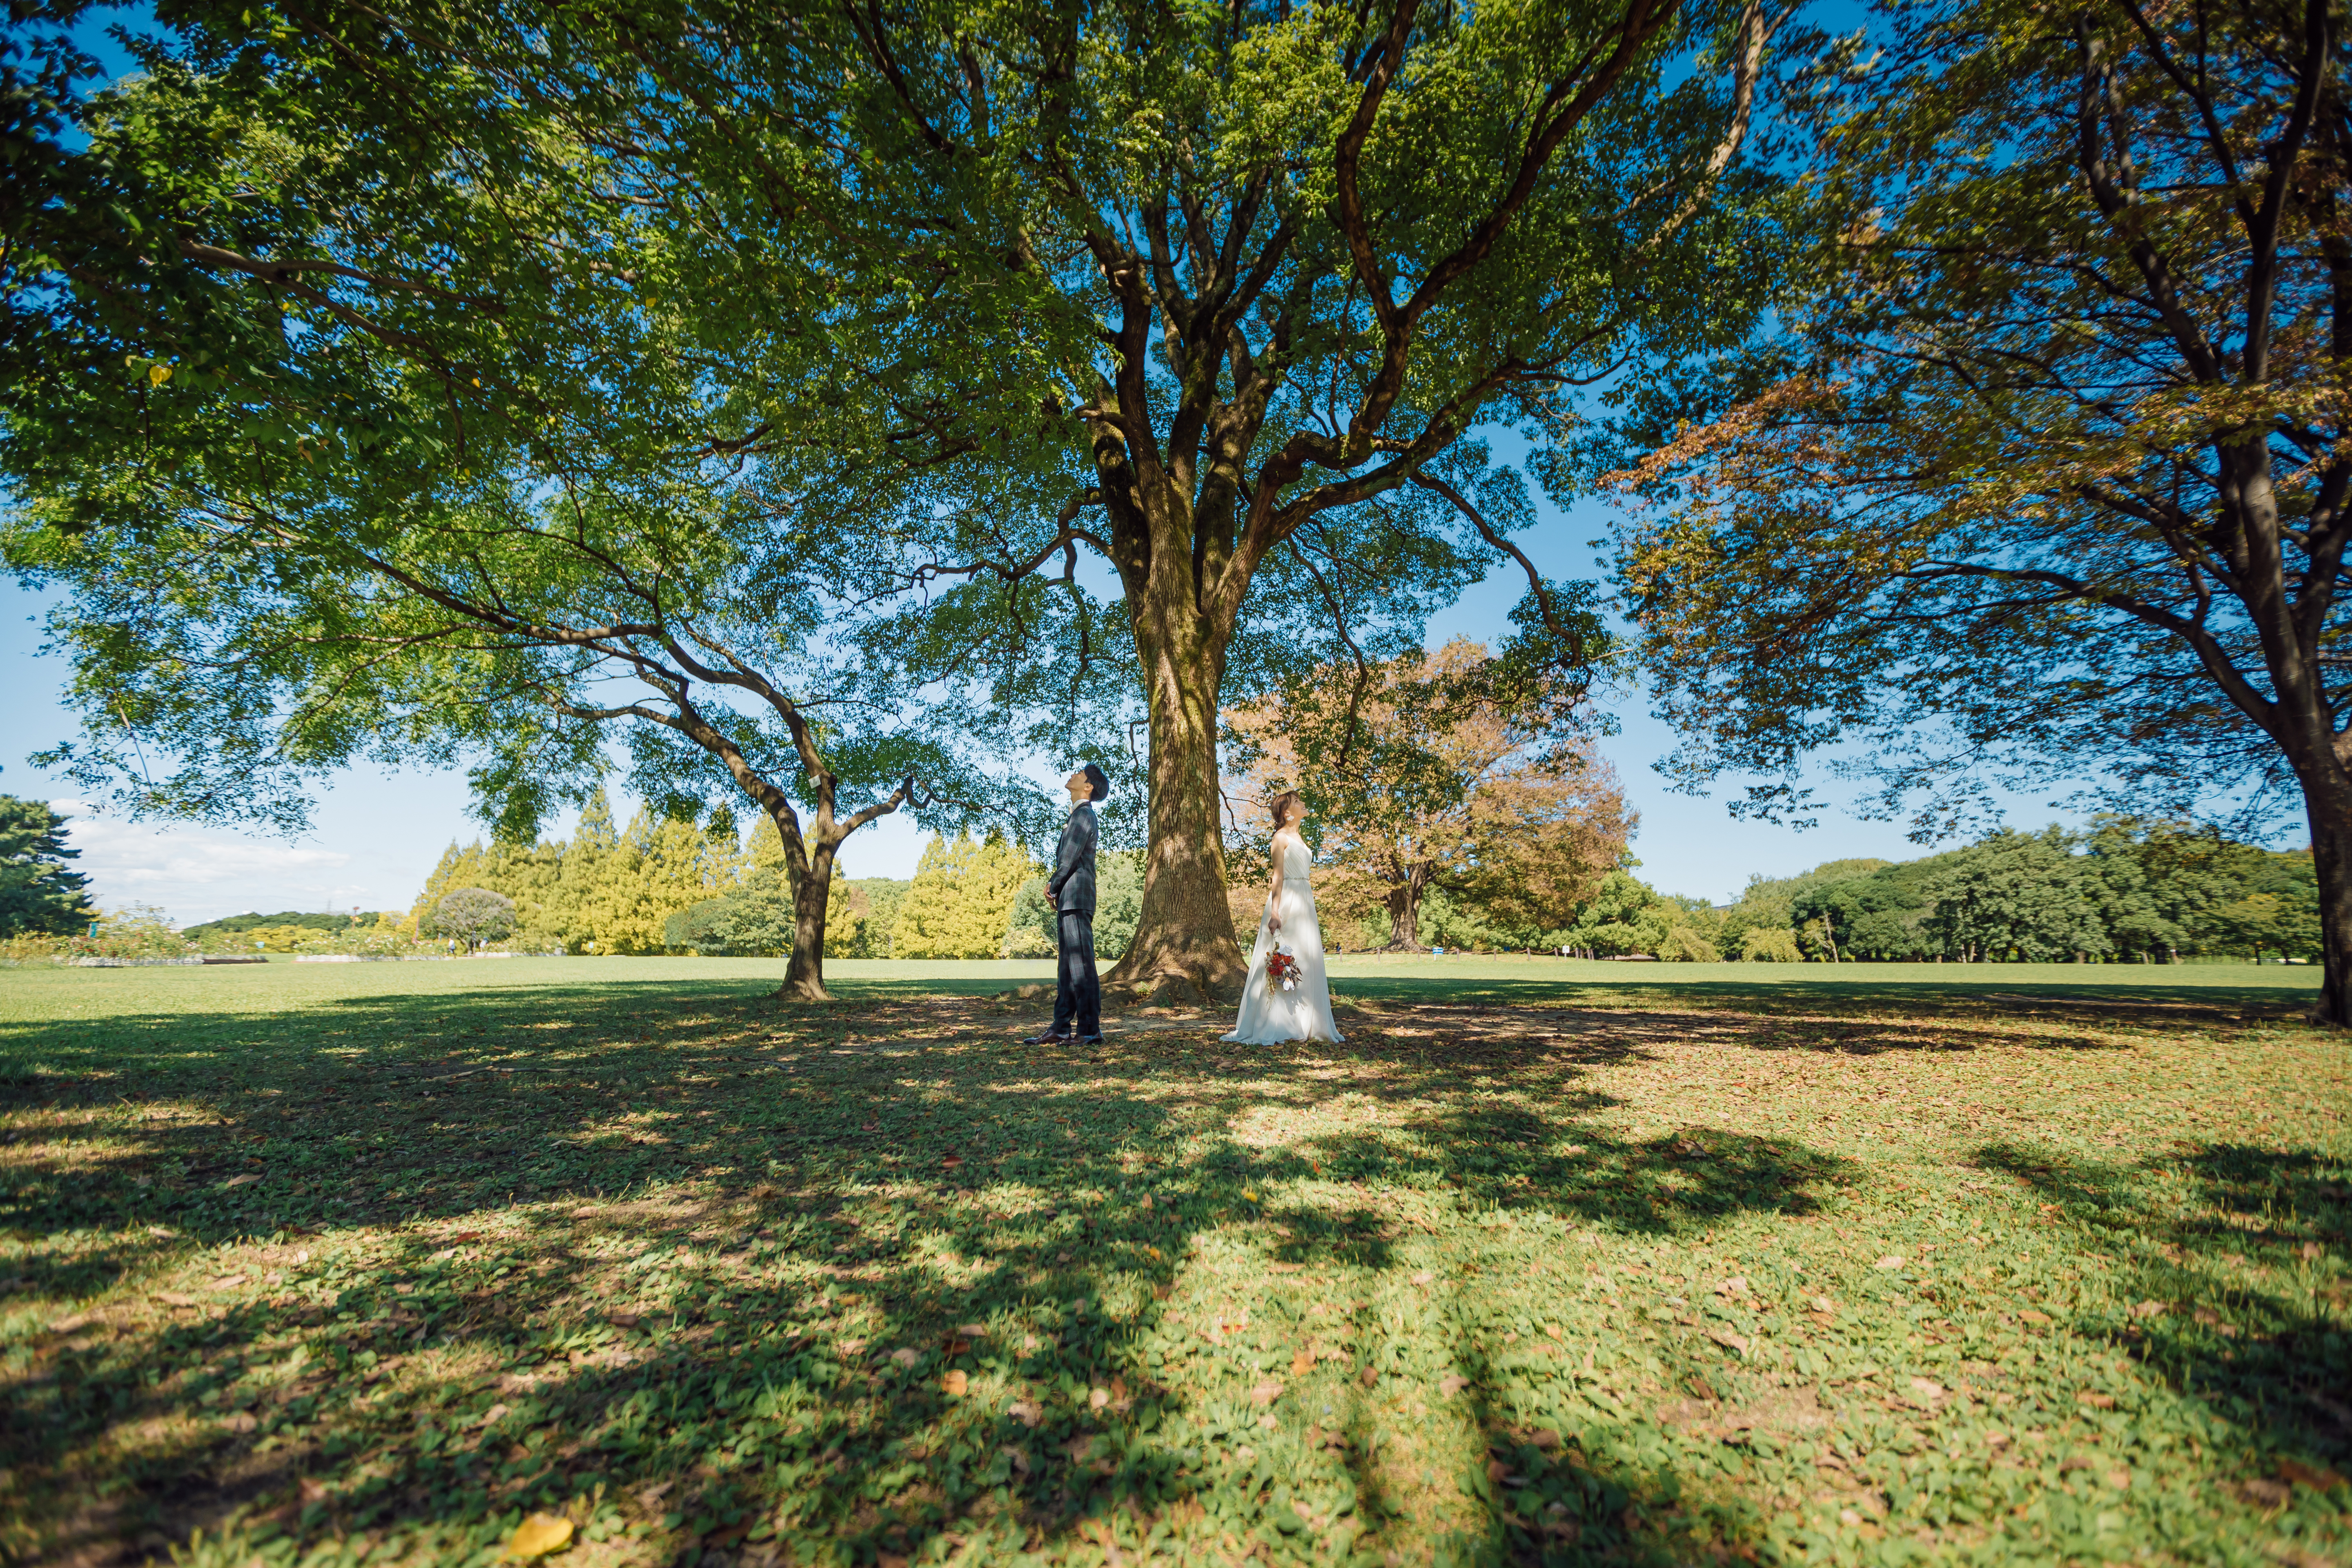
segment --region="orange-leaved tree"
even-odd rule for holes
[[[1228,799],[1250,813],[1235,827],[1265,833],[1263,805],[1283,790],[1298,789],[1317,813],[1309,826],[1338,892],[1368,891],[1388,915],[1390,949],[1415,946],[1417,914],[1433,888],[1474,902],[1496,924],[1529,930],[1564,924],[1622,856],[1633,824],[1612,767],[1598,755],[1554,682],[1518,659],[1459,637],[1434,653],[1318,668],[1310,679],[1224,715],[1236,776]]]

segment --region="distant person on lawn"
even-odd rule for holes
[[[1024,1042],[1032,1045],[1068,1042],[1092,1044],[1100,1043],[1100,989],[1095,963],[1092,921],[1096,907],[1096,855],[1098,835],[1094,803],[1108,795],[1108,777],[1097,765],[1089,762],[1065,781],[1073,806],[1058,844],[1054,872],[1041,896],[1057,913],[1058,969],[1055,1018],[1050,1029]]]

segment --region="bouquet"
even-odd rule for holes
[[[1286,992],[1296,990],[1302,977],[1301,968],[1295,955],[1286,948],[1276,947],[1267,954],[1266,971],[1269,985]]]

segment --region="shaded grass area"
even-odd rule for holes
[[[1130,1012],[1098,1053],[1019,1048],[1035,1009],[971,993],[1007,979],[837,974],[839,1006],[782,1008],[761,965],[572,961],[0,975],[0,1552],[17,1562],[489,1562],[525,1510],[564,1512],[580,1529],[565,1560],[619,1563],[1188,1562],[2344,1562],[2347,1542],[2347,1047],[2291,1022],[2293,989],[2261,984],[2034,992],[2022,983],[1916,988],[1400,973],[1344,979],[1346,1046],[1266,1052],[1222,1046],[1222,1018]]]

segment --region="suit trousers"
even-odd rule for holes
[[[1058,969],[1054,1032],[1092,1036],[1100,1034],[1100,987],[1096,967],[1091,911],[1063,910],[1058,913]]]

